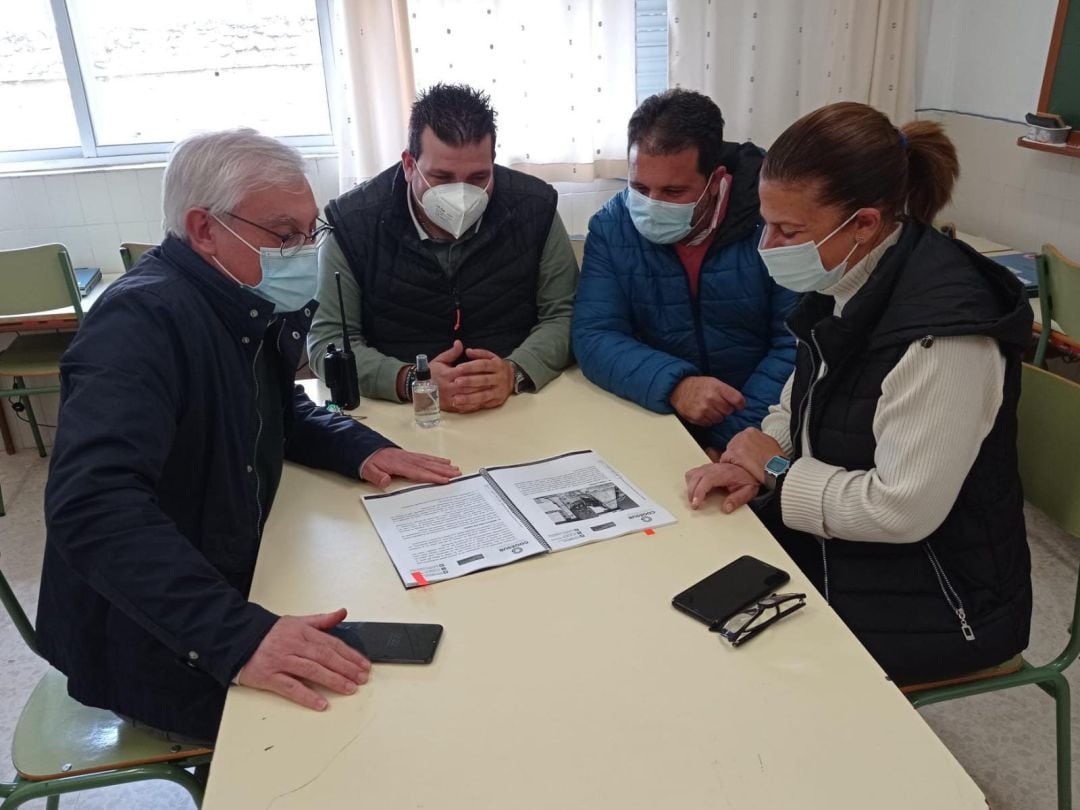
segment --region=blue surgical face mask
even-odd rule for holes
[[[843,275],[847,268],[848,260],[860,244],[858,240],[844,259],[835,267],[829,270],[824,269],[819,251],[820,247],[849,223],[859,213],[856,211],[818,243],[809,241],[795,245],[790,245],[764,249],[759,246],[759,253],[770,275],[778,285],[797,292],[821,291],[835,284]],[[762,242],[766,236],[763,230]]]
[[[212,257],[216,264],[232,279],[274,305],[274,313],[297,311],[314,298],[316,293],[318,273],[317,258],[319,249],[315,244],[302,247],[293,255],[286,257],[281,254],[280,248],[268,247],[256,248],[214,215],[215,220],[252,250],[259,254],[262,277],[258,285],[252,286],[239,281],[216,257]]]
[[[681,240],[693,229],[693,212],[704,197],[709,187],[710,178],[698,199],[692,203],[674,203],[652,199],[629,187],[626,204],[634,225],[643,238],[657,244],[672,244]]]

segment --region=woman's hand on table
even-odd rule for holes
[[[726,490],[727,495],[722,504],[722,510],[727,514],[748,502],[758,494],[761,485],[754,477],[737,465],[724,462],[703,465],[689,470],[685,475],[690,506],[695,509],[700,507],[711,490],[719,488]]]
[[[746,428],[733,437],[720,457],[720,461],[740,467],[753,477],[760,484],[764,483],[765,466],[772,457],[786,455],[777,441],[757,428]]]

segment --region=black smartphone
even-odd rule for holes
[[[443,631],[442,625],[427,624],[373,622],[342,622],[326,632],[340,639],[375,663],[399,663],[426,664],[432,661]]]
[[[711,627],[718,625],[749,604],[771,593],[789,581],[790,577],[786,572],[750,556],[742,556],[674,597],[673,606]]]

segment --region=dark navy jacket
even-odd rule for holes
[[[769,406],[778,402],[783,387],[794,366],[795,342],[785,327],[785,319],[799,297],[771,280],[757,252],[761,231],[757,185],[762,153],[754,144],[731,145],[732,156],[725,163],[733,179],[728,210],[701,265],[697,299],[691,295],[688,277],[672,245],[653,244],[638,234],[625,204],[626,191],[616,196],[590,220],[572,326],[573,349],[585,376],[602,387],[658,413],[673,413],[669,396],[684,377],[710,375],[740,390],[748,405],[708,430],[690,428],[700,443],[721,449],[743,428],[760,426]]]
[[[45,498],[47,538],[37,622],[40,652],[68,677],[69,694],[84,704],[110,709],[163,729],[202,739],[215,737],[227,686],[278,617],[247,599],[269,503],[263,503],[255,452],[260,426],[255,379],[256,352],[268,351],[278,364],[285,459],[355,477],[368,455],[392,443],[351,419],[317,408],[293,381],[315,305],[275,318],[270,304],[222,275],[182,242],[171,236],[100,297],[62,360],[59,425]]]

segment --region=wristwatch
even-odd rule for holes
[[[412,389],[416,379],[416,365],[409,365],[406,371],[403,386],[406,403],[412,401]]]
[[[780,485],[789,468],[791,463],[789,459],[780,455],[771,457],[766,464],[764,470],[764,485],[769,492],[775,492]]]
[[[521,367],[515,361],[508,360],[514,374],[514,393],[518,394],[526,392],[531,392],[533,389],[533,384],[531,380]]]

